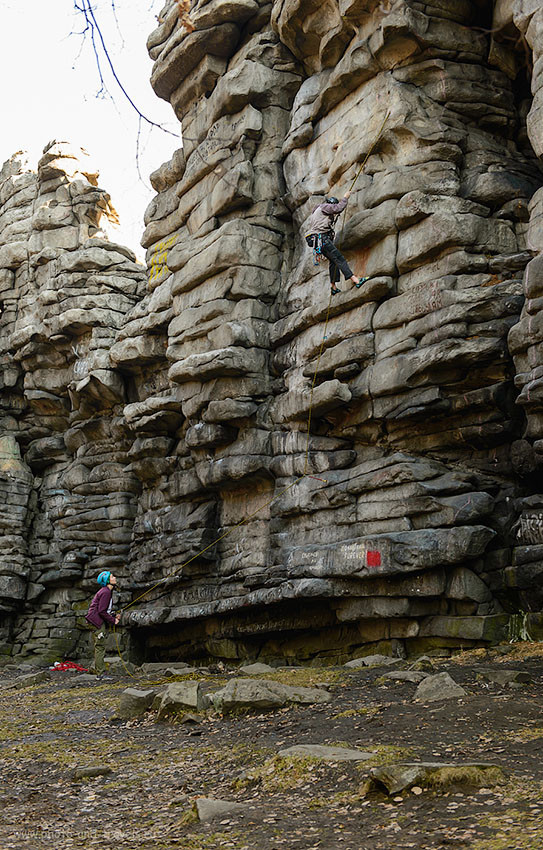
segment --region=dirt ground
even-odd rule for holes
[[[381,850],[473,848],[477,850],[540,850],[543,846],[543,644],[519,644],[509,647],[463,653],[448,659],[433,659],[436,672],[446,671],[467,690],[467,697],[427,704],[413,703],[415,684],[382,679],[385,667],[351,670],[345,668],[281,669],[263,677],[298,685],[326,684],[333,698],[328,705],[289,708],[265,714],[226,717],[203,711],[194,722],[158,722],[152,713],[132,722],[114,719],[122,690],[165,679],[116,677],[111,681],[81,680],[75,673],[51,673],[51,680],[17,690],[10,687],[21,668],[0,671],[0,767],[3,781],[0,792],[0,847],[30,850],[92,848],[220,850]],[[506,782],[493,788],[455,786],[409,790],[392,797],[378,791],[367,792],[364,784],[372,766],[401,761],[442,761],[458,763],[477,760],[502,766]],[[373,752],[372,760],[360,763],[326,763],[312,759],[278,757],[278,750],[296,744],[341,745]],[[246,803],[244,811],[201,824],[195,813],[195,802],[200,796]],[[489,684],[480,677],[481,669],[529,671],[532,682],[514,688]],[[236,671],[219,669],[193,675],[212,689],[221,685]],[[97,765],[112,768],[108,775],[75,780],[74,769]]]

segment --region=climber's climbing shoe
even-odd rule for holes
[[[340,293],[341,291],[340,289],[334,286],[332,286],[331,289],[331,295],[334,295]]]
[[[360,288],[363,284],[369,280],[368,276],[363,278],[360,278],[359,282],[356,284],[355,285],[356,288]]]

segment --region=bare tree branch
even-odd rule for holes
[[[117,16],[117,12],[115,4],[115,0],[111,0],[111,5],[112,13],[114,18],[117,31],[121,40],[121,46],[124,47],[125,42],[120,28],[119,23]]]
[[[172,136],[179,138],[179,134],[173,132],[167,129],[161,124],[156,123],[146,116],[138,107],[121,81],[117,73],[100,26],[97,20],[91,0],[73,0],[75,10],[84,16],[85,28],[81,34],[85,37],[89,33],[96,61],[101,86],[99,94],[104,95],[109,94],[102,69],[102,61],[105,60],[118,87],[140,119],[151,127],[155,127]],[[116,14],[115,0],[111,0],[112,9]]]

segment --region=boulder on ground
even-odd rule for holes
[[[166,689],[161,699],[158,711],[158,715],[159,719],[185,712],[186,709],[201,710],[204,706],[204,697],[202,692],[200,683],[191,679],[190,681],[170,683]]]
[[[390,671],[382,674],[382,678],[389,679],[396,681],[406,681],[419,684],[423,679],[427,678],[428,674],[422,671],[406,670],[400,670],[396,671]]]
[[[108,673],[118,675],[133,675],[136,671],[136,665],[129,661],[124,659],[118,655],[107,657],[106,655],[105,661]]]
[[[76,767],[73,772],[73,779],[77,781],[83,779],[96,777],[110,774],[112,772],[112,768],[107,765],[98,765],[94,766],[88,766]]]
[[[40,671],[36,672],[25,674],[16,678],[13,685],[16,689],[19,689],[35,685],[50,679],[50,675],[48,671]]]
[[[242,666],[239,668],[239,672],[247,675],[256,675],[265,673],[274,672],[274,668],[269,665],[262,663],[257,662],[252,664]]]
[[[196,806],[198,817],[201,822],[206,822],[231,815],[241,815],[248,810],[248,805],[233,801],[221,800],[210,798],[199,798],[196,802]]]
[[[355,659],[348,662],[343,666],[353,669],[364,667],[386,666],[399,663],[400,659],[394,658],[387,656],[376,654],[378,655],[370,655]]]
[[[151,689],[147,690],[141,690],[133,688],[128,688],[123,691],[118,712],[118,717],[125,719],[141,716],[151,707],[156,696],[156,691]]]
[[[427,655],[423,655],[416,659],[413,663],[409,665],[409,670],[420,671],[434,671],[434,662],[432,658]]]
[[[187,666],[180,668],[176,666],[173,667],[171,666],[166,668],[161,672],[161,676],[169,677],[173,677],[187,675],[198,672],[197,668]]]
[[[177,674],[181,674],[187,670],[194,670],[190,665],[184,662],[144,662],[140,668],[141,672],[145,674],[162,675],[167,670],[175,670]]]
[[[420,683],[415,692],[414,699],[421,702],[431,702],[448,699],[455,699],[467,696],[466,691],[459,685],[452,678],[448,673],[443,672],[438,674],[426,676]]]
[[[484,679],[489,682],[504,686],[514,684],[529,684],[532,680],[530,673],[526,671],[512,670],[499,670],[483,669],[478,672]]]
[[[214,707],[224,713],[230,713],[242,709],[268,710],[282,707],[290,703],[307,704],[321,704],[329,702],[331,698],[330,694],[324,690],[315,688],[297,687],[284,685],[274,681],[263,681],[251,679],[237,678],[229,681],[224,688],[214,693],[211,698]]]

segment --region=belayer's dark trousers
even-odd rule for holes
[[[322,253],[329,261],[330,282],[332,286],[340,280],[340,270],[343,274],[345,279],[349,279],[353,276],[353,272],[350,268],[345,258],[334,244],[332,239],[325,234],[322,234]],[[306,237],[307,244],[312,248],[314,247],[314,241],[319,237],[313,234]]]

